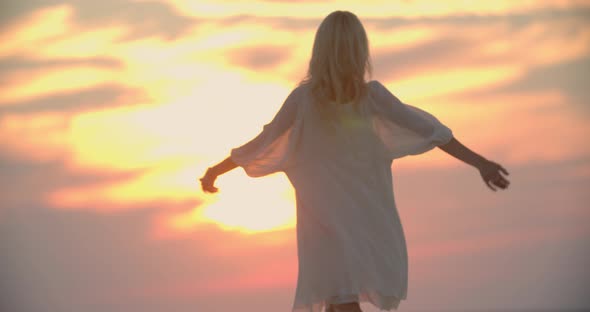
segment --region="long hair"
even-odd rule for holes
[[[367,93],[367,85],[365,79],[365,74],[372,75],[372,68],[369,53],[369,42],[364,27],[356,15],[347,11],[334,11],[325,18],[318,28],[315,36],[312,53],[307,74],[300,84],[308,84],[315,104],[323,120],[334,120],[337,115],[335,111],[337,104],[352,103],[355,111],[359,112],[360,101]]]

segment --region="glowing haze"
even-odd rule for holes
[[[485,157],[500,163],[510,171],[510,189],[492,193],[480,179],[477,171],[438,150],[393,162],[394,188],[411,255],[409,299],[400,306],[403,311],[485,309],[590,308],[585,291],[590,285],[590,274],[584,265],[590,261],[589,194],[590,170],[588,74],[590,70],[590,5],[585,1],[479,1],[467,5],[462,1],[356,1],[79,1],[26,1],[3,4],[0,16],[0,225],[0,289],[0,305],[33,311],[54,311],[286,311],[291,307],[297,272],[294,191],[282,173],[252,180],[239,168],[217,179],[219,194],[202,194],[197,181],[206,169],[228,156],[230,149],[251,140],[274,115],[292,88],[304,77],[315,30],[324,16],[336,9],[351,10],[362,19],[370,39],[374,76],[402,100],[431,112],[452,129],[457,139]]]

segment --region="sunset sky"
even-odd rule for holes
[[[283,173],[252,179],[239,167],[216,180],[220,193],[203,194],[197,181],[207,168],[228,157],[230,149],[249,141],[271,120],[288,94],[305,75],[315,32],[324,16],[335,10],[350,10],[361,19],[369,35],[374,77],[403,101],[430,112],[451,129],[458,140],[481,155],[506,167],[511,183],[507,190],[492,192],[482,181],[477,170],[438,150],[393,161],[394,193],[407,240],[409,255],[409,289],[399,311],[455,311],[590,308],[590,139],[590,2],[558,0],[520,1],[193,1],[173,0],[151,1],[32,1],[2,2],[0,12],[0,310],[43,312],[290,311],[296,285],[297,265],[294,191]],[[378,311],[364,302],[365,312]]]

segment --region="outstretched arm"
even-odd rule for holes
[[[484,181],[488,187],[494,191],[497,191],[491,184],[503,189],[508,188],[509,182],[505,177],[500,174],[500,171],[507,175],[509,174],[507,170],[500,165],[492,161],[490,161],[478,154],[474,152],[462,144],[454,137],[447,143],[438,147],[452,156],[478,169]]]
[[[233,161],[229,155],[226,159],[214,166],[209,168],[208,169],[205,174],[202,178],[200,178],[202,190],[206,192],[214,193],[218,191],[218,188],[213,185],[217,177],[237,167],[237,164],[233,162]]]
[[[248,175],[254,177],[263,176],[281,170],[287,153],[288,141],[287,131],[291,129],[296,117],[298,109],[298,100],[301,94],[301,88],[295,88],[284,101],[282,106],[271,121],[263,126],[263,130],[254,138],[241,146],[232,149],[229,156],[221,162],[214,166],[209,168],[200,180],[204,192],[214,193],[218,191],[214,184],[216,178],[221,175],[241,165]]]

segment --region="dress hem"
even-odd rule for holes
[[[381,311],[388,311],[397,310],[401,301],[405,299],[405,296],[389,295],[382,295],[381,293],[373,291],[362,291],[355,294],[340,295],[325,297],[320,299],[316,299],[316,301],[303,304],[295,304],[292,309],[292,312],[321,312],[325,310],[328,304],[335,304],[353,302],[366,303],[370,303]]]

